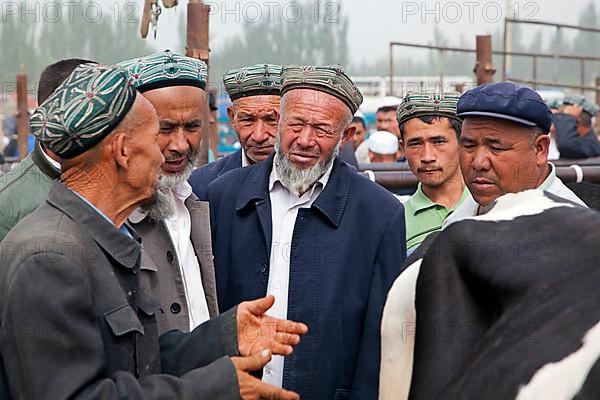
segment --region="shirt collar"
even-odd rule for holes
[[[171,189],[171,192],[177,197],[183,201],[185,201],[192,193],[192,188],[190,184],[186,181],[181,182]]]
[[[252,165],[250,162],[250,161],[245,153],[244,149],[242,149],[241,152],[241,165],[242,167],[246,167]]]
[[[551,163],[547,163],[550,167],[550,172],[548,176],[542,183],[542,184],[537,188],[543,191],[546,191],[550,189],[550,188],[554,183],[556,179],[556,175],[555,166]]]
[[[287,188],[281,180],[278,169],[276,158],[273,163],[273,167],[270,174],[269,179],[269,191],[272,192],[276,182],[278,183],[289,192],[294,193],[288,188]],[[312,194],[315,190],[317,186],[319,186],[324,189],[329,180],[333,165],[333,161],[326,171],[317,181],[311,188],[309,191]]]
[[[442,205],[435,203],[427,197],[427,196],[423,191],[421,182],[419,182],[415,194],[408,200],[414,210],[414,215],[423,210],[436,206],[442,206]],[[461,197],[458,202],[448,209],[453,212],[464,200],[469,194],[468,189],[465,184]]]

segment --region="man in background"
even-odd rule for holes
[[[407,235],[407,252],[411,253],[432,233],[440,230],[444,221],[464,200],[468,195],[459,164],[459,140],[461,129],[461,121],[456,115],[457,95],[443,94],[414,93],[406,96],[398,109],[397,117],[402,139],[402,144],[410,169],[419,181],[416,192],[404,203]]]
[[[36,141],[34,146],[34,150],[21,161],[13,166],[11,170],[2,175],[0,182],[0,242],[10,230],[23,218],[32,212],[45,200],[52,185],[60,176],[60,166],[56,155]],[[40,76],[37,92],[37,99],[39,104],[43,103],[54,91],[71,73],[77,67],[82,64],[95,62],[89,60],[81,59],[64,59],[49,65],[43,70]]]
[[[233,129],[239,138],[241,149],[221,159],[203,166],[193,172],[189,181],[196,196],[201,200],[206,200],[206,193],[209,183],[230,170],[255,164],[264,160],[272,153],[276,135],[279,115],[280,95],[280,82],[281,66],[270,64],[256,64],[256,65],[230,70],[223,76],[223,83],[233,104],[226,110]]]
[[[598,106],[581,96],[567,96],[564,101],[558,112],[554,114],[554,122],[558,149],[561,158],[579,159],[600,156],[600,143],[593,128],[592,117],[595,116],[598,110]]]
[[[367,140],[368,142],[369,158],[371,163],[393,163],[397,161],[399,148],[398,141],[395,135],[386,131],[378,131],[372,133]]]

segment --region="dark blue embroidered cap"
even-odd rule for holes
[[[514,122],[531,127],[538,127],[548,134],[552,121],[552,114],[550,109],[538,93],[527,87],[520,87],[511,82],[501,82],[481,85],[466,92],[459,98],[457,106],[457,117],[464,118],[470,116],[477,116],[497,118]]]

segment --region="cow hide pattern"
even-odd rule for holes
[[[437,235],[429,237],[409,259],[389,293],[382,320],[382,360],[380,380],[380,400],[520,399],[574,399],[600,399],[600,265],[600,215],[595,211],[581,207],[546,192],[531,190],[502,196],[486,214],[454,222]]]

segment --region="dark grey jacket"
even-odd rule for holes
[[[227,355],[238,355],[235,309],[205,323],[189,334],[171,330],[159,338],[155,314],[159,308],[158,302],[139,286],[140,238],[131,230],[132,238],[120,231],[83,200],[60,183],[55,183],[51,189],[47,200],[35,211],[20,222],[0,244],[3,265],[0,271],[1,353],[11,394],[14,399],[208,399],[239,399],[239,390],[234,367]]]
[[[189,308],[186,300],[184,284],[179,267],[180,263],[178,259],[174,244],[164,222],[153,220],[144,213],[138,209],[129,217],[129,221],[134,229],[142,238],[141,268],[143,272],[140,277],[142,286],[147,287],[161,303],[161,310],[157,315],[159,334],[174,328],[185,332],[189,330]],[[195,284],[203,286],[209,312],[211,318],[217,316],[218,312],[210,226],[210,214],[208,202],[199,201],[193,193],[185,200],[185,205],[190,214],[191,226],[191,234],[190,238],[199,263],[202,281]]]

